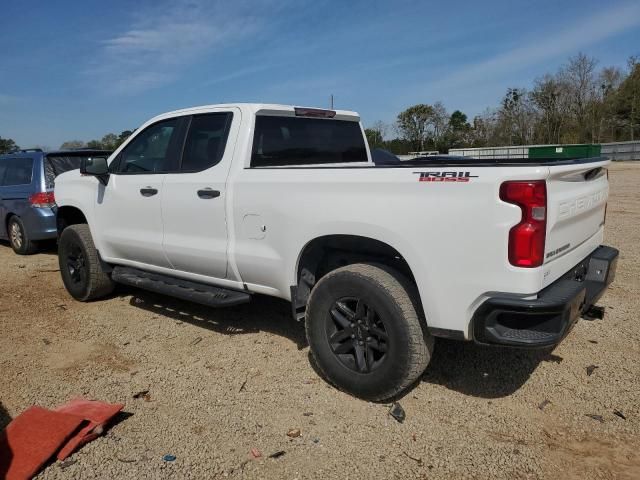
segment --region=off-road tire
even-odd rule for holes
[[[115,285],[108,274],[103,271],[100,259],[87,224],[75,224],[64,229],[59,239],[58,253],[60,270],[64,285],[71,296],[77,300],[85,302],[101,298],[107,296],[113,292]],[[73,261],[80,252],[84,269],[71,267],[69,262],[78,263]]]
[[[421,376],[429,363],[434,346],[433,337],[428,334],[415,286],[400,273],[384,265],[361,263],[339,268],[322,277],[312,290],[306,307],[306,335],[315,362],[322,375],[334,386],[357,397],[372,401],[383,401],[395,398],[414,384]],[[340,359],[346,356],[334,354],[335,346],[329,338],[334,338],[327,330],[333,328],[330,322],[334,322],[336,304],[341,298],[359,298],[368,303],[384,323],[388,340],[386,357],[376,369],[362,373],[358,369],[358,361],[353,349],[355,370]],[[359,330],[358,339],[364,334]]]

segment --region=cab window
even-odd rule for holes
[[[182,158],[181,171],[186,172],[196,172],[205,170],[219,163],[223,156],[225,151],[229,130],[233,114],[229,112],[224,113],[216,113],[197,115],[193,116],[186,139],[185,146]]]
[[[148,127],[133,139],[131,143],[124,149],[120,156],[119,173],[137,174],[166,172],[171,169],[177,156],[178,148],[178,142],[179,119],[175,118],[156,123]]]

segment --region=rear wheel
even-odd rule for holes
[[[100,298],[112,293],[115,285],[110,276],[102,271],[99,256],[92,239],[88,224],[77,224],[64,229],[60,237],[58,253],[60,270],[64,285],[73,298],[80,301],[88,301]]]
[[[327,380],[342,390],[364,399],[378,401],[390,399],[405,390],[417,381],[428,365],[433,347],[433,338],[428,335],[425,322],[421,318],[413,286],[399,273],[384,266],[369,264],[354,264],[337,269],[322,277],[312,291],[307,306],[306,327],[307,337],[316,363]]]
[[[21,255],[29,255],[34,254],[37,250],[37,244],[31,240],[21,219],[16,216],[12,216],[7,225],[8,236],[10,244],[15,253]]]

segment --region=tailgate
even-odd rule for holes
[[[604,223],[606,203],[608,196],[608,182],[607,167],[610,161],[600,161],[589,163],[578,163],[570,165],[554,166],[549,166],[549,176],[547,180],[547,233],[545,249],[545,264],[566,256],[570,256],[572,252],[599,233]],[[576,258],[575,263],[579,262],[582,258]]]

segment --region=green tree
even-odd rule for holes
[[[467,119],[467,115],[459,110],[455,110],[451,115],[448,121],[447,136],[446,140],[447,146],[447,151],[451,148],[459,148],[468,145],[471,141],[470,137],[472,128]]]
[[[636,140],[640,135],[640,63],[631,57],[629,64],[631,70],[629,74],[621,84],[613,99],[614,105],[614,111],[620,126],[626,134],[624,137],[630,140]]]
[[[419,104],[411,107],[400,113],[397,118],[397,128],[404,140],[410,143],[414,149],[420,151],[424,150],[429,139],[430,129],[430,125],[433,119],[434,109],[431,105],[423,104]]]
[[[101,141],[101,143],[103,147],[103,149],[110,150],[115,150],[120,144],[119,138],[116,134],[112,133],[111,133],[104,135]]]
[[[366,128],[365,133],[370,149],[380,148],[383,143],[383,139],[382,135],[380,131],[373,128]]]
[[[63,143],[60,147],[60,149],[64,150],[65,149],[77,149],[86,147],[86,146],[85,142],[78,140],[74,140],[70,141],[67,141]]]
[[[9,153],[19,150],[18,146],[13,139],[5,139],[1,137],[0,138],[0,154]]]
[[[135,132],[130,130],[126,130],[122,132],[121,132],[119,136],[118,137],[118,146],[122,144],[128,138]]]
[[[398,138],[393,138],[395,139],[385,140],[381,147],[382,148],[391,152],[397,155],[402,155],[406,154],[413,149],[412,144],[404,139]]]

